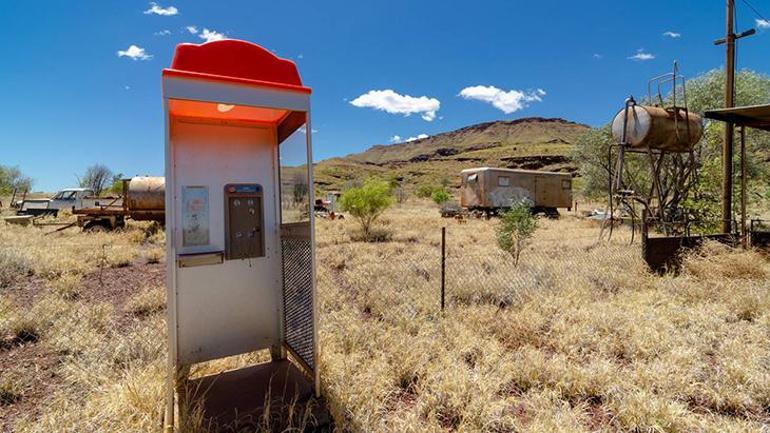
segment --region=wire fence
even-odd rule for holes
[[[510,254],[499,249],[494,245],[483,248],[463,248],[455,242],[444,242],[427,250],[423,246],[405,247],[396,253],[380,253],[374,263],[347,264],[343,266],[319,268],[319,284],[334,286],[333,290],[321,289],[321,293],[333,293],[342,297],[344,302],[354,306],[367,316],[392,321],[410,320],[422,316],[436,316],[443,310],[462,310],[465,306],[490,305],[503,308],[528,299],[532,293],[581,287],[597,287],[601,290],[614,290],[600,275],[627,273],[647,269],[641,256],[639,244],[617,243],[595,243],[596,238],[586,239],[585,246],[565,250],[561,243],[542,242],[523,251],[518,261]]]
[[[38,244],[36,251],[21,252],[17,245],[0,245],[0,432],[41,432],[53,425],[66,425],[69,431],[127,431],[122,423],[131,418],[131,426],[146,425],[149,431],[161,425],[163,404],[162,388],[167,348],[165,316],[165,266],[157,255],[163,245],[152,245],[152,255],[129,242],[107,242],[108,235],[99,234],[92,238],[57,239],[49,244]],[[467,308],[482,305],[504,308],[526,300],[532,293],[583,286],[614,290],[596,274],[619,273],[644,266],[637,245],[610,243],[593,245],[588,239],[580,246],[568,250],[558,242],[542,242],[529,246],[518,261],[493,245],[465,247],[449,231],[447,243],[407,243],[396,250],[377,250],[376,255],[334,265],[322,259],[317,265],[323,314],[333,314],[336,307],[352,308],[373,319],[412,326],[422,318],[440,318],[443,310],[461,312]],[[146,402],[148,410],[126,417],[119,407],[136,405],[138,401]]]

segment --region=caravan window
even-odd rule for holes
[[[477,174],[475,173],[467,177],[467,182],[469,183],[473,183],[477,181]]]
[[[506,176],[499,176],[498,179],[498,186],[510,186],[510,177]]]

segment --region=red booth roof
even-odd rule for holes
[[[233,39],[226,39],[199,44],[180,43],[176,48],[171,67],[163,70],[163,77],[180,77],[225,82],[311,93],[310,88],[303,86],[296,65],[292,61],[280,58],[258,45],[245,41]]]

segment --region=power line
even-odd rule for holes
[[[744,4],[750,8],[754,13],[758,17],[762,20],[767,22],[770,21],[763,16],[748,0],[742,0]]]

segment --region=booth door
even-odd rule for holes
[[[291,354],[313,375],[315,371],[315,341],[313,244],[312,240],[310,194],[310,176],[308,172],[306,138],[301,129],[282,142],[279,149],[281,195],[281,246],[282,266],[283,326],[284,344]]]

